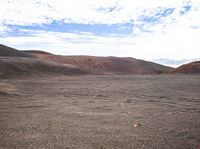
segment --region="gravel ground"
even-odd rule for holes
[[[200,75],[98,75],[85,75],[87,76],[51,77],[15,79],[8,79],[0,80],[0,149],[136,149],[200,149]]]

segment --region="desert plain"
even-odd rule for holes
[[[200,75],[176,75],[164,74],[162,75],[93,75],[71,76],[51,76],[33,77],[1,79],[0,82],[0,148],[3,149],[99,149],[132,149],[136,148],[147,149],[200,149]]]

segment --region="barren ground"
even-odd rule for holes
[[[57,77],[14,79],[0,80],[0,149],[72,149],[76,148],[87,149],[139,149],[143,148],[152,149],[200,149],[200,76],[196,75],[146,75],[142,76],[132,75],[109,75],[95,76],[87,75],[89,76],[63,77]]]

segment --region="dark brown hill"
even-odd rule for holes
[[[112,57],[107,57],[85,56],[62,56],[56,55],[42,51],[35,50],[25,51],[19,51],[15,49],[2,45],[0,47],[0,52],[1,62],[0,64],[1,68],[0,73],[4,75],[8,72],[12,72],[14,76],[14,74],[19,72],[29,74],[37,72],[45,73],[49,72],[50,73],[54,73],[69,74],[74,73],[69,66],[77,67],[75,73],[80,74],[84,72],[92,74],[158,74],[167,73],[172,70],[172,68],[164,66],[154,63],[127,57],[126,58]]]
[[[22,77],[36,76],[55,75],[80,75],[85,73],[79,68],[75,66],[71,65],[63,64],[42,60],[35,58],[31,58],[13,57],[0,57],[0,78]]]
[[[34,54],[43,54],[54,55],[48,52],[37,50],[23,50],[24,53],[31,54],[31,55]]]
[[[172,73],[185,74],[200,74],[200,61],[196,61],[196,62],[189,63],[181,66],[172,71]]]
[[[84,74],[84,73],[81,69],[76,66],[68,64],[62,64],[48,61],[34,57],[32,53],[25,52],[21,51],[2,45],[0,45],[0,78],[5,78],[18,77],[23,76],[21,77],[32,76],[51,75],[77,75]],[[47,54],[49,53],[41,52]]]
[[[49,53],[45,53],[38,51],[27,51],[27,53],[32,53],[33,56],[50,61],[56,62],[64,64],[70,64],[75,65],[82,69],[84,71],[94,74],[158,74],[167,73],[172,70],[172,68],[164,66],[154,63],[142,60],[126,57],[127,58],[111,57],[106,57],[86,56],[64,56],[54,55]]]
[[[16,50],[16,49],[10,47],[0,44],[0,57],[4,57],[2,56],[7,57],[31,57],[31,54]]]

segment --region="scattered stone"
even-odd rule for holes
[[[132,126],[135,128],[139,127],[140,126],[142,125],[140,123],[136,123]]]

